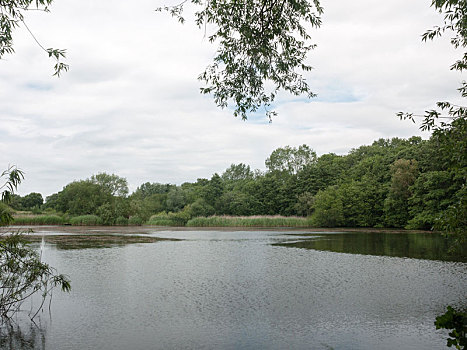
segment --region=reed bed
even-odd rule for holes
[[[16,216],[15,215],[13,224],[16,225],[61,225],[65,223],[65,219],[63,217],[56,215],[35,215],[33,216]]]
[[[84,215],[80,216],[74,217],[70,219],[70,224],[76,226],[95,226],[102,225],[103,223],[102,219],[99,217],[95,215]]]
[[[243,216],[239,217],[233,216],[211,216],[209,217],[199,217],[189,220],[186,225],[192,227],[312,227],[311,220],[307,218],[299,217],[271,216]]]

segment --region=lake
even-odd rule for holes
[[[314,232],[310,230],[171,230],[147,227],[137,228],[83,228],[44,227],[35,229],[35,235],[45,238],[41,245],[43,259],[71,278],[73,290],[68,294],[55,290],[50,310],[46,307],[33,324],[19,315],[14,329],[0,333],[0,346],[6,349],[446,349],[447,331],[436,330],[433,323],[437,315],[444,313],[447,305],[467,307],[467,264],[464,257],[447,253],[447,245],[442,237],[433,233]],[[79,234],[108,235],[132,234],[155,239],[147,241],[104,241],[94,246],[77,244],[60,245],[54,236],[61,235],[72,237]]]

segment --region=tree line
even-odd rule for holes
[[[437,131],[427,141],[419,137],[383,139],[351,150],[347,155],[325,154],[319,157],[307,144],[296,147],[287,146],[274,150],[265,161],[267,171],[253,170],[247,164],[233,164],[220,174],[216,173],[208,179],[202,178],[179,185],[145,182],[129,195],[127,180],[114,174],[99,173],[85,180],[75,181],[65,186],[62,190],[47,197],[45,203],[41,203],[42,197],[35,192],[23,197],[14,196],[10,205],[15,209],[35,208],[41,211],[63,213],[71,216],[90,215],[98,216],[106,225],[148,222],[152,218],[154,223],[159,218],[177,225],[184,225],[189,219],[200,216],[223,215],[241,216],[262,215],[307,216],[314,226],[329,227],[385,227],[419,229],[443,228],[453,231],[457,230],[465,232],[467,212],[465,179],[467,166],[466,156],[467,144],[465,118],[454,121],[450,128]]]

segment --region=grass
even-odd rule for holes
[[[61,225],[65,223],[65,219],[63,217],[56,215],[35,215],[33,216],[16,216],[15,215],[13,224],[16,225]]]
[[[102,219],[99,217],[95,215],[84,215],[80,216],[74,217],[70,219],[70,224],[76,226],[95,226],[102,225]]]
[[[199,217],[189,220],[186,225],[190,227],[312,227],[311,222],[308,218],[298,217],[272,216],[213,216],[209,217]]]

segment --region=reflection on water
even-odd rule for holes
[[[444,312],[447,305],[466,306],[467,294],[467,263],[397,258],[385,256],[342,254],[326,251],[287,248],[272,244],[292,240],[310,239],[302,234],[292,237],[285,231],[167,231],[148,232],[148,236],[182,240],[128,245],[102,249],[83,249],[63,250],[45,240],[44,255],[47,262],[69,276],[72,282],[71,294],[54,292],[50,322],[43,322],[43,332],[35,336],[34,349],[243,349],[384,349],[444,349],[446,341],[446,332],[436,330],[433,323],[436,316]],[[28,334],[29,325],[23,322],[23,334]]]
[[[313,234],[311,238],[292,242],[286,242],[277,244],[289,247],[301,248],[344,253],[382,256],[403,257],[421,259],[467,262],[466,247],[452,251],[450,240],[437,233],[395,233],[373,232],[348,232],[350,233],[327,234],[319,235]]]
[[[0,321],[0,349],[11,350],[21,350],[46,349],[45,345],[46,333],[45,328],[41,327],[41,325],[26,319],[19,323],[15,320],[6,320]]]
[[[71,235],[48,235],[40,237],[38,236],[29,236],[28,239],[31,243],[36,242],[41,242],[40,248],[42,253],[45,242],[55,245],[58,249],[77,249],[100,248],[107,248],[139,243],[152,243],[169,240],[177,240],[175,239],[171,239],[149,236],[121,234],[87,234],[83,235],[77,234]]]

